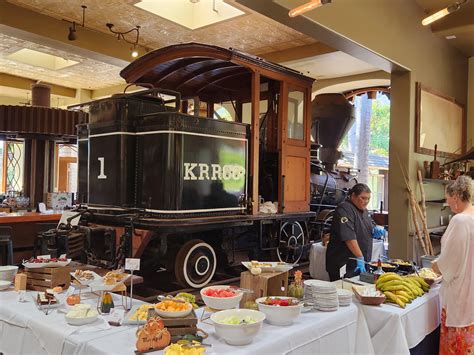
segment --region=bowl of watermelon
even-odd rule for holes
[[[266,317],[266,321],[271,324],[281,326],[291,325],[294,321],[300,314],[304,304],[297,299],[292,297],[287,297],[279,296],[277,297],[264,297],[256,299],[256,302],[260,311],[264,313]]]
[[[232,289],[230,286],[224,285],[217,285],[203,288],[200,292],[202,298],[205,304],[210,308],[220,310],[224,310],[228,309],[237,308],[241,300],[243,295],[242,293]]]

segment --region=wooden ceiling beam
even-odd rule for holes
[[[259,54],[258,55],[268,61],[279,63],[293,61],[325,54],[338,51],[320,42],[310,44],[278,51]]]
[[[38,81],[30,79],[5,73],[0,73],[0,86],[10,87],[13,88],[27,90],[31,90],[31,85]],[[50,83],[42,82],[51,86],[51,94],[61,96],[75,98],[76,96],[76,89],[71,88]]]
[[[451,35],[456,35],[474,33],[474,20],[473,23],[467,24],[459,24],[451,26],[446,26],[446,25],[434,27],[432,27],[432,32],[438,36],[443,37],[445,37]]]

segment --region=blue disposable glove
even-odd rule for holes
[[[383,227],[376,225],[378,226],[374,226],[372,230],[372,237],[376,239],[383,239],[385,235],[385,230]]]
[[[354,268],[354,272],[358,272],[363,273],[361,272],[366,272],[366,268],[365,261],[363,256],[359,257],[357,257],[357,265],[355,269]]]

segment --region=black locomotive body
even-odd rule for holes
[[[80,155],[81,169],[88,169],[87,174],[80,174],[79,187],[79,196],[88,197],[87,204],[92,209],[132,209],[173,217],[210,214],[244,213],[244,198],[247,194],[248,125],[203,118],[179,113],[176,103],[180,101],[178,92],[171,100],[175,104],[166,106],[164,99],[153,95],[158,91],[152,90],[140,95],[118,96],[89,103],[89,123],[81,136]],[[174,94],[167,91],[168,96]]]
[[[167,47],[149,53],[128,66],[121,73],[127,82],[154,88],[131,94],[125,94],[83,104],[89,113],[89,123],[78,128],[79,154],[79,186],[78,199],[82,204],[78,210],[84,216],[83,223],[93,225],[116,226],[120,242],[116,257],[133,256],[142,258],[142,272],[147,282],[153,283],[157,274],[167,274],[171,282],[186,287],[203,287],[218,273],[229,270],[229,266],[240,264],[241,250],[245,250],[244,260],[262,258],[292,262],[300,260],[309,244],[309,222],[316,214],[310,210],[311,87],[313,80],[292,70],[234,50],[199,44],[191,43]],[[216,105],[229,108],[233,113],[232,121],[217,119]],[[266,211],[262,212],[262,198],[267,200]],[[189,107],[191,103],[195,105],[193,115]]]

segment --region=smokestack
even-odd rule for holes
[[[316,96],[312,103],[312,112],[313,136],[317,139],[317,143],[322,146],[319,151],[319,158],[329,170],[333,170],[335,165],[342,155],[337,149],[341,141],[354,122],[355,118],[354,106],[341,94],[321,94]]]
[[[32,106],[49,107],[47,108],[51,107],[51,86],[45,84],[37,83],[31,85],[32,97]]]

